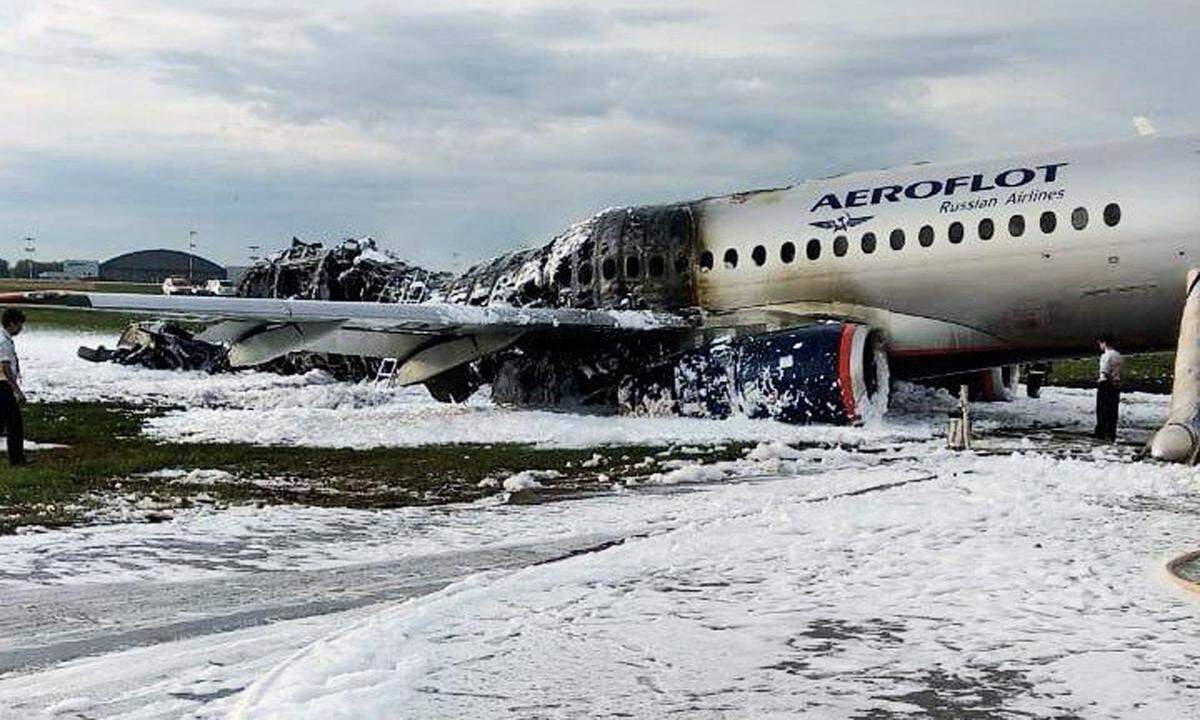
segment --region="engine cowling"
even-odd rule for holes
[[[622,408],[636,412],[660,412],[669,409],[684,416],[725,418],[736,414],[800,424],[853,424],[886,410],[888,391],[888,362],[879,333],[861,324],[828,322],[778,332],[738,337],[679,355],[674,361],[624,381],[619,392]]]

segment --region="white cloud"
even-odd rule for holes
[[[675,2],[610,2],[568,6],[546,0],[451,0],[432,13],[425,4],[365,0],[299,4],[277,0],[168,2],[164,0],[15,0],[0,13],[0,160],[0,238],[37,233],[47,253],[100,255],[177,236],[198,225],[218,257],[235,261],[248,237],[269,245],[299,234],[373,233],[425,263],[461,262],[544,236],[593,210],[610,204],[663,201],[914,159],[986,154],[1122,136],[1132,114],[1149,113],[1164,130],[1186,130],[1200,115],[1200,97],[1178,74],[1191,60],[1200,11],[1187,4],[933,2],[890,6],[857,0],[837,5],[699,0],[681,11]]]

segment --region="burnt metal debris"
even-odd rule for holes
[[[294,238],[288,249],[258,263],[249,269],[237,287],[237,294],[244,297],[259,297],[376,302],[417,302],[427,299],[431,290],[443,284],[452,276],[447,273],[434,273],[406,263],[379,251],[372,239],[347,239],[328,249],[320,243],[307,243]],[[124,333],[116,349],[98,348],[79,348],[79,356],[98,362],[106,361],[159,369],[200,370],[215,373],[230,370],[225,347],[200,340],[178,323],[133,323]],[[341,380],[360,380],[376,376],[380,360],[376,359],[330,354],[295,353],[263,365],[261,369],[282,374],[299,374],[314,370],[323,370]]]
[[[131,324],[121,335],[116,348],[111,349],[101,346],[94,348],[80,347],[77,352],[80,357],[93,362],[112,362],[124,365],[137,365],[153,369],[196,370],[212,373],[222,372],[229,369],[226,349],[222,346],[198,340],[191,332],[176,323],[166,322],[141,322]]]
[[[434,272],[412,265],[379,250],[373,238],[347,239],[328,249],[320,242],[307,243],[293,237],[291,246],[286,250],[258,262],[247,270],[238,285],[237,295],[245,297],[373,302],[418,302],[428,299],[432,291],[448,282],[453,277],[450,273]]]

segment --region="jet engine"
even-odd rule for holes
[[[888,391],[888,363],[880,335],[866,326],[851,323],[827,322],[771,333],[744,336],[718,342],[677,356],[672,361],[626,379],[618,390],[622,409],[634,412],[660,412],[668,409],[685,416],[722,418],[737,414],[753,418],[767,418],[790,423],[854,424],[886,410]]]

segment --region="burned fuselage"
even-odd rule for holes
[[[876,336],[854,324],[832,323],[758,342],[747,339],[776,328],[752,323],[736,329],[697,322],[686,327],[646,333],[620,329],[560,328],[527,332],[513,338],[444,338],[445,347],[460,342],[464,359],[421,380],[438,400],[461,401],[486,384],[497,402],[522,406],[677,413],[719,417],[736,413],[802,422],[855,420],[859,413],[846,388],[879,384],[864,374],[874,367]],[[702,306],[700,277],[713,269],[713,253],[703,245],[702,202],[609,209],[576,224],[541,247],[517,251],[476,266],[459,275],[431,272],[379,253],[371,241],[348,241],[331,249],[295,241],[289,250],[255,267],[242,282],[238,293],[247,296],[387,302],[430,302],[484,306],[652,311],[698,317]],[[300,354],[287,359],[288,366],[313,364],[313,355]],[[857,353],[858,375],[848,371],[850,354]],[[471,354],[481,340],[496,349]],[[339,367],[355,361],[344,357],[334,364]],[[806,382],[795,382],[802,370]]]
[[[495,303],[521,307],[644,310],[684,313],[696,308],[695,272],[698,243],[697,205],[690,204],[609,209],[575,225],[541,248],[519,251],[472,268],[434,291],[432,298],[446,302],[485,305]],[[514,345],[452,375],[456,383],[491,384],[493,398],[502,403],[560,407],[614,407],[619,403],[618,387],[624,378],[644,373],[697,342],[696,331],[663,332],[650,335],[612,331],[607,333],[562,331],[527,335]]]

